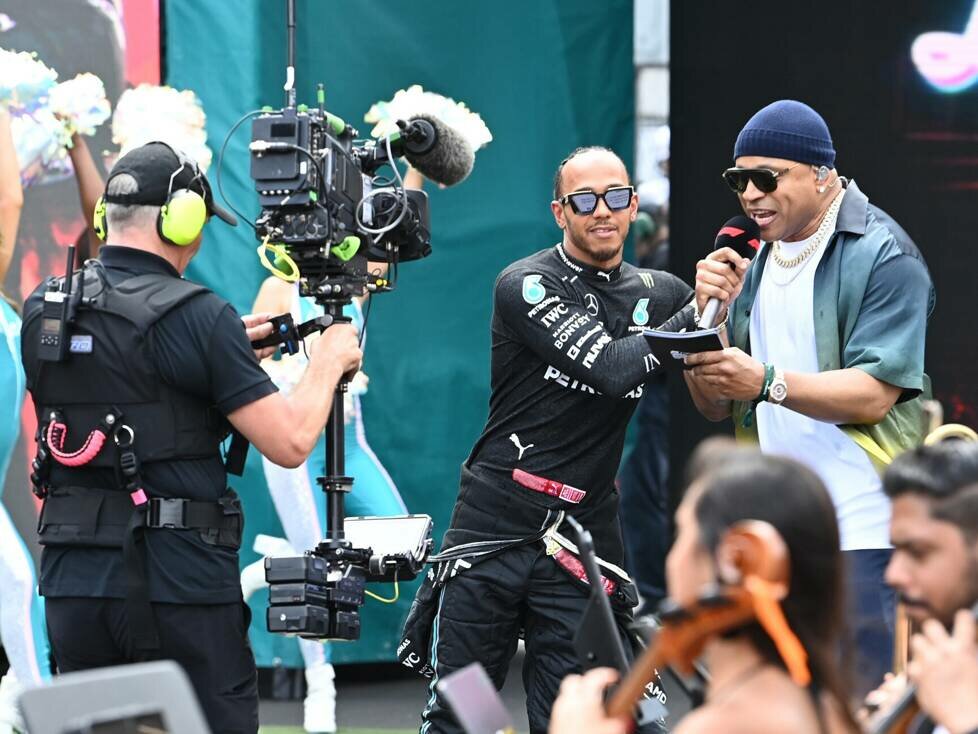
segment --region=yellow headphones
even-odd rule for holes
[[[157,233],[164,242],[180,247],[192,244],[200,234],[207,220],[207,209],[204,196],[190,188],[196,181],[202,181],[204,177],[197,163],[163,141],[152,141],[161,143],[171,150],[178,159],[179,165],[170,176],[167,198],[161,207],[157,219]],[[104,241],[108,233],[105,194],[97,200],[93,218],[93,229],[100,240]],[[182,172],[185,167],[190,167],[194,173],[194,177],[185,188],[173,189],[175,177]],[[201,183],[200,188],[202,193],[205,185]]]
[[[108,231],[106,215],[106,206],[103,193],[97,200],[93,216],[93,230],[99,239],[104,242],[107,237]]]

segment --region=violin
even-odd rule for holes
[[[911,731],[911,726],[917,719],[921,712],[919,705],[916,700],[916,687],[910,683],[893,706],[884,713],[876,715],[871,719],[868,734],[906,734]]]
[[[916,686],[910,684],[891,707],[884,712],[875,715],[870,719],[868,734],[906,734],[920,714],[920,707],[916,700]],[[929,417],[929,431],[923,441],[924,445],[933,445],[946,440],[958,440],[970,442],[978,442],[978,433],[969,427],[961,424],[942,424],[942,410],[940,404],[935,401],[926,401],[925,412],[932,413]],[[908,651],[904,649],[900,667],[906,667]],[[978,603],[971,610],[973,615],[978,619]],[[905,636],[908,645],[910,636],[908,632]]]
[[[812,681],[804,648],[789,626],[779,604],[788,594],[790,575],[790,560],[786,544],[774,527],[766,522],[747,520],[733,525],[724,536],[717,551],[720,582],[705,588],[694,605],[685,608],[667,600],[660,607],[661,627],[653,642],[636,661],[623,680],[612,692],[606,704],[608,716],[631,716],[647,685],[655,676],[657,670],[670,666],[687,675],[692,672],[694,662],[701,654],[707,642],[718,635],[756,621],[768,632],[780,654],[792,679],[800,686],[807,686]]]
[[[903,691],[893,705],[884,712],[879,713],[870,719],[868,734],[906,734],[912,730],[911,726],[918,720],[921,710],[916,698],[917,687],[913,684],[908,684],[907,688]],[[971,609],[972,614],[978,621],[978,602]]]

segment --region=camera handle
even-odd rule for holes
[[[291,313],[288,312],[271,318],[272,331],[269,336],[251,342],[253,348],[258,349],[281,345],[282,351],[292,356],[299,351],[299,343],[312,333],[320,333],[326,330],[334,321],[332,316],[324,315],[296,325]]]

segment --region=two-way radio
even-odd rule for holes
[[[69,326],[73,322],[76,309],[83,296],[84,290],[84,277],[78,277],[78,290],[72,293],[73,269],[75,257],[75,246],[68,246],[65,277],[61,280],[52,279],[43,295],[40,340],[38,351],[38,358],[43,361],[60,362],[66,359],[73,341],[69,333]]]

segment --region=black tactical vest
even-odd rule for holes
[[[134,446],[142,464],[157,461],[219,457],[221,443],[230,426],[214,407],[203,400],[174,389],[160,379],[153,360],[149,342],[151,326],[175,308],[208,290],[203,287],[167,274],[145,274],[129,278],[113,287],[109,285],[99,262],[91,261],[74,276],[73,292],[79,288],[78,278],[84,277],[84,301],[79,306],[72,329],[72,351],[64,362],[44,362],[36,359],[25,365],[28,387],[33,397],[39,426],[47,423],[56,410],[68,428],[68,446],[77,446],[111,411],[122,412],[124,422],[135,432]],[[22,344],[34,344],[39,338],[41,310],[29,315],[22,328]],[[108,446],[88,465],[93,468],[115,467],[114,447]]]
[[[37,526],[41,545],[124,547],[134,527],[198,531],[205,542],[237,549],[243,522],[237,497],[230,489],[217,503],[153,497],[153,488],[142,483],[141,469],[154,462],[214,458],[220,461],[220,445],[230,425],[209,403],[166,385],[156,371],[150,344],[152,325],[178,306],[208,291],[203,287],[166,274],[145,274],[129,278],[113,287],[107,282],[101,264],[92,260],[74,276],[73,293],[84,277],[84,297],[71,328],[72,350],[64,362],[46,362],[33,357],[40,331],[41,309],[26,316],[22,332],[26,371],[38,418],[38,452],[31,479],[37,494],[45,500]],[[62,453],[69,454],[83,445],[96,427],[107,436],[99,453],[82,465],[84,469],[114,469],[117,481],[94,484],[91,476],[105,476],[105,472],[88,472],[55,463],[52,448],[45,440],[47,425],[53,421],[67,428]]]

